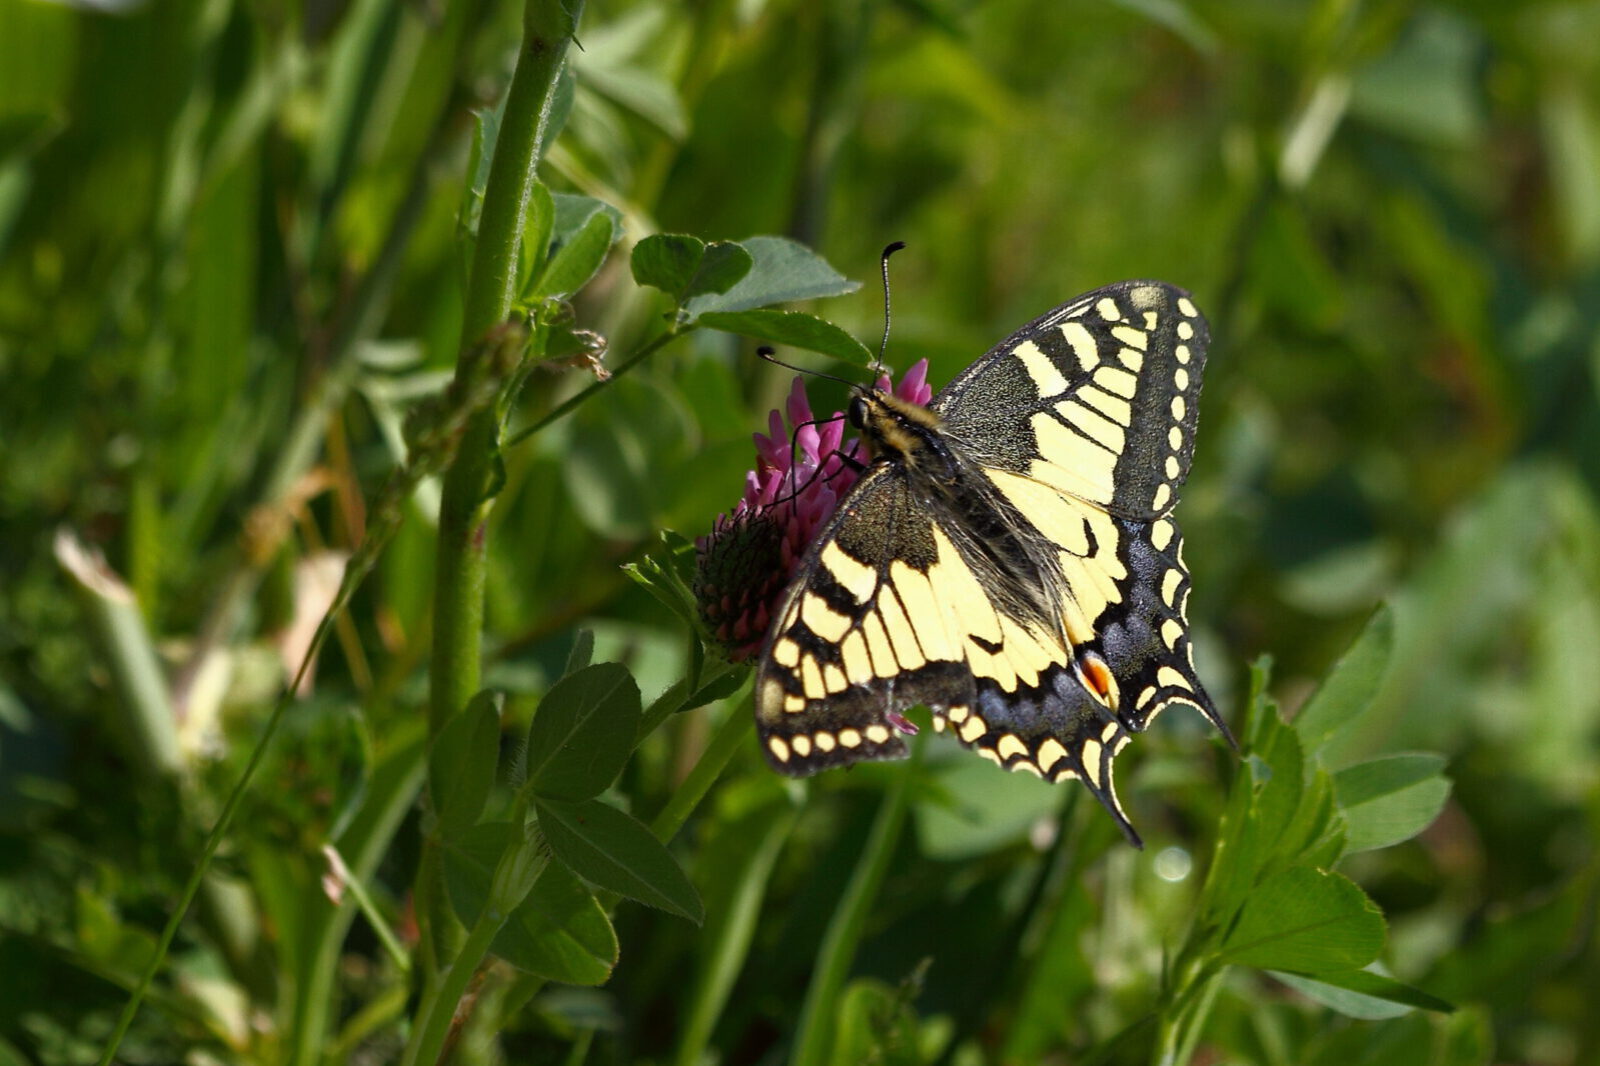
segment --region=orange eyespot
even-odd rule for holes
[[[1097,652],[1087,651],[1078,656],[1074,664],[1077,677],[1086,688],[1110,708],[1115,709],[1118,701],[1116,683],[1107,663]]]

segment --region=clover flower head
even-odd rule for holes
[[[783,410],[769,413],[768,434],[755,433],[756,465],[746,474],[744,494],[729,514],[719,515],[710,534],[697,540],[697,570],[694,591],[705,622],[735,662],[758,654],[777,604],[801,560],[868,460],[859,438],[844,439],[848,423],[842,411],[820,420],[813,413],[801,378],[795,378]],[[886,373],[877,380],[877,389],[923,406],[932,398],[925,359],[911,367],[897,386]]]

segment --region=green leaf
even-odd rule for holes
[[[21,1053],[16,1047],[4,1038],[0,1038],[0,1066],[30,1066],[30,1060]]]
[[[1292,821],[1286,826],[1273,849],[1278,868],[1294,865],[1305,865],[1320,868],[1331,866],[1345,851],[1346,826],[1335,799],[1332,778],[1324,769],[1313,763],[1306,767],[1309,775],[1303,786],[1298,808]]]
[[[680,303],[683,293],[695,275],[705,254],[707,244],[695,236],[679,234],[658,234],[646,237],[635,245],[631,258],[631,270],[636,283],[661,289]]]
[[[1385,975],[1367,970],[1352,970],[1345,972],[1321,973],[1316,978],[1279,971],[1268,971],[1272,976],[1319,1003],[1348,1016],[1368,1020],[1376,1020],[1400,1016],[1416,1008],[1442,1013],[1452,1013],[1455,1009],[1452,1004]]]
[[[1234,924],[1221,943],[1221,960],[1235,964],[1313,974],[1356,969],[1374,961],[1383,945],[1386,927],[1380,911],[1355,883],[1339,874],[1296,866],[1266,878],[1251,890]]]
[[[671,611],[698,629],[704,628],[692,587],[695,549],[686,539],[672,531],[668,530],[661,533],[663,544],[635,564],[625,564],[622,569],[632,579],[647,590]]]
[[[626,668],[615,663],[602,663],[581,668],[555,683],[540,703],[530,726],[527,748],[527,788],[540,797],[583,801],[599,794],[615,780],[635,746],[642,711],[638,686]]]
[[[1251,848],[1247,848],[1246,831],[1251,824],[1255,800],[1256,778],[1252,762],[1247,758],[1239,763],[1231,782],[1227,800],[1218,829],[1211,861],[1201,896],[1201,907],[1206,926],[1219,926],[1236,912],[1253,881],[1258,862]],[[1257,732],[1256,722],[1263,709],[1267,666],[1259,661],[1251,666],[1251,685],[1240,733],[1248,740]]]
[[[619,236],[622,226],[622,214],[617,207],[596,198],[578,194],[555,193],[551,195],[554,208],[554,218],[551,240],[559,246],[568,243],[588,224],[595,212],[602,212],[609,216]]]
[[[470,176],[463,189],[462,200],[458,213],[463,229],[475,234],[492,159],[493,149],[498,140],[499,130],[503,115],[504,99],[495,107],[473,111],[474,126],[467,171]]]
[[[835,1035],[828,1060],[840,1063],[875,1063],[884,1066],[914,1066],[929,1060],[920,1053],[918,1038],[918,1018],[909,1001],[919,989],[894,987],[878,979],[865,977],[852,980],[845,988],[836,1005]]]
[[[675,614],[688,621],[694,621],[696,610],[692,596],[679,595],[679,590],[672,574],[664,569],[659,562],[648,557],[638,563],[624,564],[622,569],[630,578],[648,591]]]
[[[594,630],[580,627],[575,633],[573,646],[569,654],[563,676],[568,676],[591,665],[594,651]]]
[[[693,449],[701,443],[691,412],[674,383],[665,379],[650,381],[631,376],[610,381],[604,403],[585,404],[568,423],[568,444],[560,473],[578,517],[591,533],[619,540],[644,540],[661,524],[661,517],[686,490],[685,481],[670,475],[681,468],[687,480],[706,470],[693,459]],[[726,491],[717,495],[717,503],[699,510],[697,518],[714,513],[711,507],[726,507]]]
[[[493,943],[491,950],[514,966],[547,979],[581,985],[601,985],[608,980],[620,954],[616,934],[605,911],[586,886],[559,863],[550,863],[523,903],[514,910]]]
[[[1480,30],[1467,22],[1439,12],[1426,12],[1410,22],[1393,46],[1355,71],[1349,103],[1351,114],[1394,134],[1415,139],[1431,146],[1461,150],[1481,142],[1485,123],[1484,108],[1477,89],[1476,65],[1481,45]]]
[[[495,779],[501,731],[500,720],[505,698],[502,692],[485,690],[475,695],[464,710],[446,724],[435,741],[429,759],[429,784],[431,804],[439,822],[438,832],[443,836],[455,835],[471,827],[482,812]]]
[[[1305,846],[1308,834],[1319,826],[1300,822],[1316,822],[1316,810],[1301,813],[1303,805],[1319,801],[1304,788],[1305,760],[1296,733],[1284,724],[1275,703],[1265,695],[1266,670],[1256,669],[1247,724],[1248,752],[1234,781],[1206,888],[1206,912],[1211,922],[1221,924],[1247,900],[1262,872],[1298,863],[1297,849]]]
[[[1572,79],[1544,89],[1544,128],[1554,196],[1554,208],[1561,220],[1559,230],[1572,261],[1592,262],[1600,252],[1600,190],[1593,179],[1600,167],[1600,112],[1596,108],[1591,88],[1586,90],[1578,79]]]
[[[1333,786],[1348,826],[1347,852],[1382,848],[1411,838],[1431,824],[1442,808],[1450,792],[1450,782],[1439,774],[1447,762],[1443,756],[1427,752],[1389,756],[1347,767],[1334,775]]]
[[[840,295],[856,291],[861,283],[844,278],[824,260],[806,247],[786,238],[767,236],[749,237],[739,243],[752,256],[752,267],[741,280],[723,293],[703,293],[690,300],[686,306],[692,316],[711,311],[741,311],[794,301]]]
[[[682,294],[685,299],[701,295],[725,293],[749,273],[753,266],[754,260],[750,253],[737,242],[719,241],[706,246],[704,257]]]
[[[1286,201],[1277,201],[1261,214],[1261,221],[1251,248],[1249,266],[1253,276],[1260,279],[1258,290],[1275,312],[1307,329],[1332,328],[1344,313],[1345,289],[1341,286],[1337,268],[1329,262],[1323,246],[1314,238],[1305,213]],[[1295,572],[1285,575],[1290,595],[1303,591],[1303,583]]]
[[[541,275],[530,292],[537,298],[566,296],[578,291],[598,272],[616,236],[615,223],[611,215],[604,210],[595,210],[573,236],[552,253]]]
[[[526,293],[534,277],[543,270],[550,245],[555,219],[554,201],[547,187],[541,182],[535,182],[531,191],[523,228],[518,277],[518,291]]]
[[[585,64],[582,74],[586,88],[592,89],[651,124],[672,140],[681,140],[686,136],[688,124],[683,105],[670,81],[660,76],[637,67],[606,67],[595,64]]]
[[[580,881],[558,863],[549,863],[523,902],[511,913],[490,949],[516,967],[554,981],[585,985],[599,985],[608,979],[618,957],[618,943],[610,921],[594,896]],[[464,924],[473,925],[485,906],[494,872],[504,851],[516,841],[517,827],[504,821],[476,826],[444,842],[444,874],[451,905]]]
[[[717,1021],[749,963],[749,952],[762,925],[761,916],[773,868],[800,813],[789,793],[773,776],[744,778],[722,790],[718,807],[727,814],[708,827],[696,856],[702,869],[717,871],[707,884],[705,906],[706,922],[697,944],[699,961],[680,1027],[679,1063],[702,1061],[697,1052],[705,1049]]]
[[[572,62],[564,63],[557,80],[546,122],[544,138],[546,144],[553,144],[564,129],[569,118],[575,101],[577,78]]]
[[[490,949],[516,967],[551,980],[590,986],[606,983],[619,957],[619,943],[607,914],[588,888],[558,862],[549,864],[524,901],[513,911]]]
[[[631,260],[633,275],[637,283],[657,288],[667,293],[680,306],[691,296],[725,292],[749,272],[753,262],[751,255],[737,243],[722,241],[708,245],[694,236],[678,234],[662,234],[645,238],[636,245]]]
[[[14,157],[32,156],[62,130],[65,126],[62,116],[54,112],[41,110],[0,114],[0,173],[4,173],[4,167],[14,162]]]
[[[1385,604],[1377,610],[1354,644],[1332,669],[1294,720],[1293,725],[1308,749],[1314,751],[1355,720],[1369,708],[1388,669],[1394,642],[1393,611]]]
[[[1216,54],[1219,48],[1217,35],[1187,5],[1176,0],[1113,0],[1116,4],[1135,12],[1164,27],[1182,39],[1193,49],[1208,56]]]
[[[874,358],[870,350],[841,328],[816,316],[803,312],[766,309],[731,312],[706,312],[699,317],[700,325],[831,355],[857,366],[871,366]]]
[[[1305,767],[1305,757],[1298,735],[1284,723],[1275,703],[1266,699],[1258,719],[1259,727],[1247,757],[1257,782],[1257,799],[1253,817],[1254,827],[1265,845],[1276,842],[1293,820],[1302,802]]]
[[[667,848],[640,822],[627,813],[596,800],[568,804],[541,800],[537,801],[538,820],[554,856],[584,880],[656,908],[685,917],[699,925],[704,915],[699,895]]]
[[[675,713],[696,709],[735,694],[748,678],[749,670],[741,665],[723,665],[719,671],[707,679],[690,695]]]
[[[1037,943],[1028,953],[1028,961],[1018,958],[1011,969],[1020,979],[1021,994],[1014,999],[1013,1014],[1005,1029],[1004,1042],[993,1060],[1002,1063],[1045,1063],[1050,1049],[1061,1047],[1076,1023],[1063,1012],[1061,1004],[1087,1002],[1101,986],[1102,962],[1095,932],[1104,927],[1100,900],[1083,891],[1068,891],[1036,913],[1043,927],[1027,930],[1028,939]],[[1111,1041],[1099,1045],[1110,1050]]]
[[[674,35],[667,5],[646,4],[584,31],[584,48],[573,57],[584,91],[593,93],[647,121],[673,140],[682,140],[689,128],[684,103],[678,94],[674,80],[659,73],[659,56],[664,49],[671,51]],[[590,112],[597,110],[591,102]]]

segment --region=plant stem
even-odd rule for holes
[[[512,312],[522,231],[549,120],[557,80],[582,9],[582,0],[528,0],[524,17],[524,35],[491,162],[466,294],[457,381],[472,373],[469,356]],[[485,530],[491,506],[490,489],[497,467],[498,414],[493,406],[477,413],[467,424],[454,460],[445,473],[441,498],[433,606],[434,624],[429,723],[430,738],[463,709],[480,686],[486,569]],[[440,856],[436,843],[425,844],[416,881],[417,911],[426,928],[424,969],[457,955],[459,926],[440,890]]]
[[[530,425],[518,431],[506,440],[505,444],[508,448],[536,434],[574,409],[594,394],[625,374],[673,339],[685,335],[698,327],[692,325],[682,328],[675,325],[647,343],[628,359],[611,370],[608,379],[593,382],[584,389],[573,395]]]
[[[559,0],[529,0],[525,16],[525,35],[493,155],[465,301],[461,347],[463,361],[489,331],[507,319],[512,309],[520,240],[558,76],[581,10],[581,0],[573,0],[570,13]],[[480,637],[485,554],[482,534],[489,507],[486,495],[495,460],[496,414],[486,410],[470,421],[455,459],[446,474],[441,504],[430,723],[434,735],[476,693],[481,665]],[[458,362],[458,378],[466,372],[465,362]]]
[[[384,950],[402,974],[408,973],[411,967],[411,959],[367,890],[362,877],[351,871],[336,847],[326,843],[323,847],[323,854],[375,934]]]
[[[125,749],[137,770],[152,779],[175,780],[183,768],[174,714],[154,644],[131,588],[112,572],[98,553],[88,549],[76,535],[64,528],[56,533],[54,549],[57,561],[76,581],[92,632],[100,648],[124,714],[119,724],[125,739]]]
[[[726,894],[724,908],[717,913],[709,911],[703,939],[702,962],[694,983],[674,1060],[675,1066],[695,1066],[707,1058],[706,1049],[738,977],[747,964],[774,863],[797,821],[798,809],[785,805],[769,811],[757,829],[759,843],[740,857],[733,867],[719,872],[731,878],[733,888]],[[740,828],[752,828],[750,819],[739,822]],[[749,720],[742,707],[734,714]]]
[[[491,945],[513,910],[526,897],[549,862],[542,839],[536,840],[537,830],[530,827],[531,838],[514,846],[502,856],[489,899],[455,956],[428,987],[418,1010],[416,1025],[405,1050],[402,1066],[424,1066],[436,1063],[448,1037],[456,1014],[456,1007],[478,967],[487,956]],[[513,882],[506,891],[499,891],[507,882]]]
[[[727,717],[693,768],[651,825],[652,832],[664,842],[672,839],[717,779],[753,729],[754,719],[748,698],[733,703]]]
[[[893,856],[908,807],[909,785],[920,761],[921,743],[913,748],[912,766],[894,775],[857,866],[832,918],[819,951],[800,1017],[792,1060],[793,1066],[822,1066],[832,1061],[833,1025],[839,998],[869,914]]]
[[[461,449],[445,476],[439,519],[433,613],[434,625],[429,724],[431,737],[436,735],[460,711],[479,687],[481,667],[481,635],[484,600],[485,563],[484,526],[490,508],[486,495],[494,445],[494,414],[490,412],[475,417],[463,436]]]
[[[1186,961],[1187,945],[1174,964],[1174,984],[1158,1010],[1158,1030],[1151,1061],[1153,1066],[1185,1066],[1191,1056],[1210,1011],[1224,968],[1212,962],[1194,963]]]
[[[178,903],[159,936],[155,950],[123,1010],[103,1051],[98,1066],[109,1066],[171,946],[179,926],[199,891],[205,875],[256,771],[262,762],[293,695],[330,630],[333,614],[344,605],[341,599],[322,619],[296,676],[280,696],[266,722],[261,735],[239,780],[229,794],[196,864],[185,885]]]
[[[329,1014],[338,1003],[334,992],[342,945],[357,911],[352,899],[337,907],[330,905],[317,886],[305,886],[302,905],[306,918],[306,959],[294,976],[289,1031],[294,1035],[285,1048],[285,1066],[308,1066],[325,1061],[344,1061],[340,1055],[328,1055]],[[421,722],[397,723],[385,738],[387,750],[373,768],[367,783],[367,795],[358,814],[335,841],[356,880],[371,881],[397,830],[413,807],[424,776],[425,738]],[[340,1040],[352,1039],[359,1026],[355,1018],[341,1030]],[[402,1001],[395,1013],[404,1015],[405,1005]]]

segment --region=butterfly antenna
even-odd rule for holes
[[[875,381],[883,374],[883,363],[890,332],[891,314],[889,260],[892,255],[905,247],[904,241],[895,241],[886,246],[881,253],[880,262],[884,300],[884,328],[877,359],[873,380]]]
[[[803,487],[797,483],[795,476],[799,446],[799,434],[803,428],[825,424],[846,417],[841,413],[828,418],[813,419],[795,426],[790,435],[790,464],[787,476],[790,481],[790,491],[788,499],[792,506],[797,506],[798,497],[821,470],[822,463]],[[775,351],[772,347],[764,345],[757,348],[757,355],[764,360],[801,374],[817,376],[841,383],[853,389],[859,389],[860,385],[837,376],[792,365],[776,358]],[[781,498],[773,503],[782,502]]]
[[[815,370],[805,368],[790,364],[776,358],[775,351],[772,347],[763,345],[757,348],[757,356],[768,362],[804,375],[814,376],[841,383],[853,389],[860,389],[859,384],[838,376]]]

